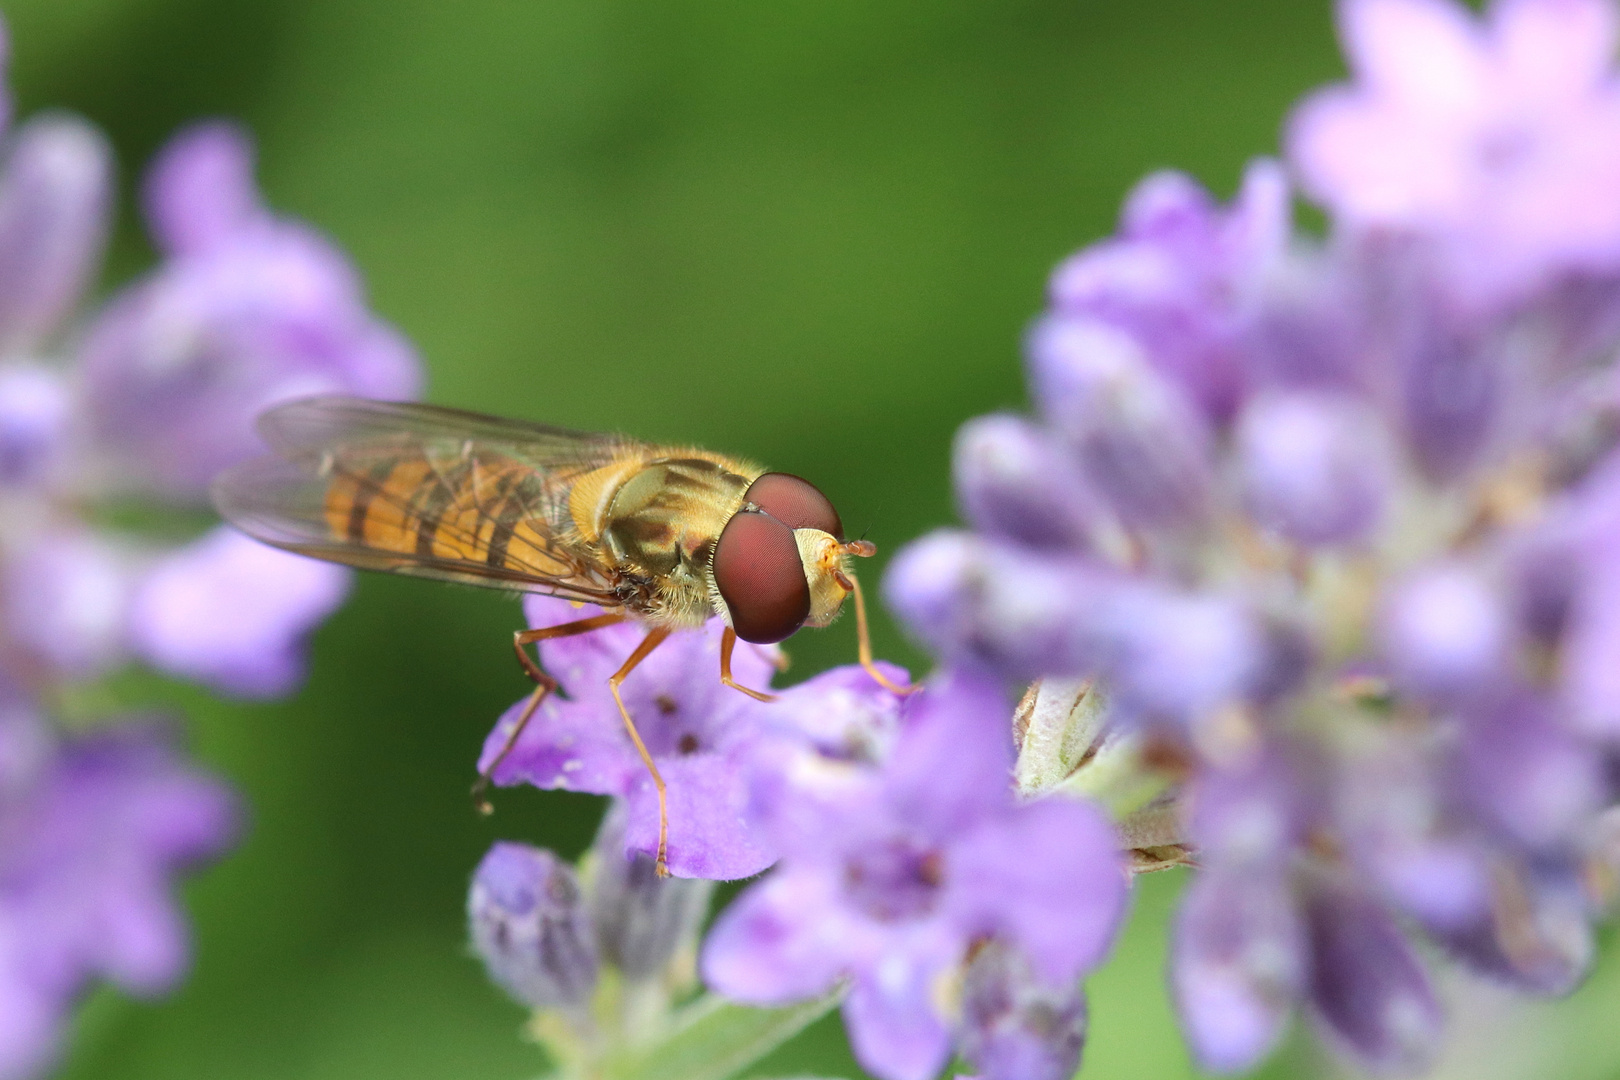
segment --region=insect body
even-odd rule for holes
[[[771,696],[737,685],[729,667],[736,639],[764,644],[785,639],[803,625],[824,626],[836,616],[846,595],[855,596],[861,661],[879,682],[895,690],[872,664],[862,595],[846,561],[875,553],[870,542],[844,540],[838,514],[822,493],[799,477],[766,471],[752,463],[696,449],[664,447],[616,436],[583,433],[425,405],[331,396],[289,402],[261,416],[260,431],[275,453],[222,474],[214,486],[215,503],[226,518],[249,534],[277,547],[358,567],[556,596],[600,605],[607,613],[557,627],[519,632],[514,639],[521,663],[538,685],[504,749],[480,778],[481,789],[555,682],[526,654],[526,645],[632,619],[646,626],[649,634],[609,682],[625,724],[657,786],[660,805],[659,867],[663,866],[667,822],[663,782],[619,696],[619,684],[670,632],[722,618],[721,678],[726,684],[765,701]]]

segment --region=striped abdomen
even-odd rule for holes
[[[568,535],[572,530],[567,514],[567,491],[532,466],[488,454],[441,463],[416,454],[351,463],[339,458],[332,463],[324,505],[327,524],[335,540],[420,558],[482,563],[494,570],[543,578],[574,579],[585,569]]]

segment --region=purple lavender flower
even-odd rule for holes
[[[1018,806],[1010,789],[1011,747],[1007,705],[994,684],[977,675],[960,673],[937,680],[909,706],[894,751],[881,766],[846,769],[835,791],[818,784],[776,801],[765,826],[784,856],[779,867],[723,913],[704,946],[703,972],[713,989],[739,1000],[773,1005],[819,994],[843,978],[852,984],[843,1012],[857,1056],[866,1068],[887,1080],[924,1080],[943,1066],[951,1044],[951,1024],[935,1003],[945,981],[965,961],[971,943],[990,936],[1024,952],[1037,979],[1058,991],[1097,965],[1111,942],[1125,899],[1125,875],[1112,832],[1098,811],[1080,802],[1054,799]]]
[[[1617,798],[1609,762],[1620,726],[1620,462],[1613,357],[1620,348],[1620,87],[1610,70],[1616,12],[1598,0],[1498,0],[1481,20],[1445,0],[1346,0],[1341,9],[1357,83],[1311,97],[1291,126],[1292,163],[1333,217],[1328,242],[1290,234],[1274,166],[1256,167],[1234,209],[1221,210],[1183,179],[1153,178],[1131,197],[1120,234],[1064,263],[1028,345],[1036,421],[999,415],[970,422],[958,441],[956,480],[969,531],[939,531],[898,554],[884,585],[891,606],[939,657],[1017,685],[1038,678],[1097,679],[1109,702],[1100,737],[1147,748],[1138,765],[1186,809],[1200,868],[1176,924],[1170,977],[1187,1037],[1201,1065],[1225,1073],[1255,1066],[1302,1005],[1333,1046],[1370,1069],[1418,1068],[1435,1052],[1442,1019],[1414,938],[1421,933],[1467,967],[1536,994],[1571,991],[1592,957],[1594,835]]]
[[[668,867],[675,875],[719,879],[747,877],[767,867],[775,856],[746,811],[752,750],[771,722],[767,713],[778,706],[758,702],[719,683],[720,626],[713,622],[703,629],[675,634],[637,668],[621,687],[624,702],[667,785],[669,814]],[[619,717],[607,681],[639,643],[646,632],[632,623],[542,643],[542,661],[567,697],[549,696],[492,778],[500,786],[518,783],[620,796],[628,800],[627,849],[650,854],[657,850],[658,822],[656,790]],[[733,658],[733,676],[743,685],[765,690],[774,674],[774,649],[741,645]],[[526,597],[525,610],[531,626],[557,625],[601,613],[597,609],[547,597]],[[506,744],[525,702],[520,700],[499,720],[486,741],[478,766],[485,770]]]
[[[551,852],[516,843],[499,842],[490,849],[477,869],[469,895],[468,913],[474,947],[482,958],[492,979],[518,1000],[532,1007],[581,1007],[588,998],[598,977],[598,959],[580,887],[573,869]]]
[[[1213,418],[1229,418],[1246,377],[1238,347],[1247,290],[1282,254],[1290,220],[1286,183],[1276,164],[1262,161],[1249,169],[1235,207],[1223,213],[1192,179],[1179,173],[1157,173],[1142,181],[1126,200],[1118,236],[1073,256],[1055,271],[1050,287],[1054,318],[1088,318],[1116,327],[1133,337],[1155,368]]]
[[[981,1080],[1069,1080],[1079,1067],[1087,1024],[1086,1000],[1077,985],[1055,990],[1036,978],[1024,956],[994,940],[979,948],[967,967],[962,987],[962,1015],[956,1040],[960,1055],[977,1069]]]
[[[305,667],[301,640],[306,631],[335,610],[347,594],[351,576],[339,567],[281,552],[222,527],[158,560],[147,569],[133,592],[128,621],[128,635],[135,654],[155,667],[243,697],[276,697],[290,692],[302,682]]]
[[[162,993],[180,979],[188,961],[185,923],[171,892],[171,878],[227,849],[236,831],[234,800],[221,783],[190,770],[163,731],[137,719],[99,718],[92,735],[62,735],[41,707],[68,683],[97,679],[132,659],[241,697],[288,693],[303,675],[302,640],[343,598],[347,572],[293,558],[217,529],[187,544],[105,526],[122,500],[156,497],[196,505],[214,469],[253,451],[252,413],[279,398],[323,388],[406,395],[416,382],[416,362],[396,334],[365,311],[354,274],[336,250],[302,226],[271,216],[254,190],[245,135],[217,124],[185,134],[162,155],[149,187],[150,215],[166,259],[151,275],[66,332],[99,263],[113,204],[111,152],[102,134],[79,118],[48,113],[0,134],[0,700],[0,1078],[35,1076],[50,1063],[72,1005],[100,978],[141,996]]]
[[[300,223],[272,217],[252,187],[251,148],[244,134],[231,126],[212,122],[184,132],[161,154],[148,179],[145,201],[156,239],[167,258],[158,271],[114,300],[90,330],[83,354],[88,403],[99,437],[112,452],[139,462],[139,474],[128,480],[172,496],[198,497],[220,469],[251,456],[258,448],[252,425],[257,415],[275,402],[318,393],[343,392],[392,399],[412,397],[420,380],[415,355],[399,334],[367,311],[356,273],[331,243]]]
[[[37,764],[27,782],[8,783],[0,800],[0,1078],[35,1076],[56,1055],[61,1024],[91,979],[105,978],[135,995],[150,996],[171,988],[184,973],[190,958],[184,921],[171,890],[170,877],[225,852],[237,831],[235,799],[223,785],[184,766],[162,730],[142,723],[128,723],[68,742]]]
[[[1391,229],[1434,241],[1454,288],[1471,301],[1523,294],[1571,271],[1611,271],[1620,265],[1620,207],[1607,195],[1620,185],[1620,90],[1612,66],[1616,35],[1616,12],[1607,0],[1498,0],[1481,20],[1451,0],[1348,0],[1340,6],[1341,30],[1356,81],[1320,91],[1301,106],[1291,122],[1290,149],[1306,186],[1348,229]]]

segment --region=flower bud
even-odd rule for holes
[[[49,477],[64,448],[71,419],[72,404],[66,379],[58,371],[31,364],[16,364],[0,369],[0,487],[20,487],[38,484]]]
[[[892,563],[884,581],[884,595],[890,606],[919,638],[944,656],[987,663],[1026,680],[1048,674],[1085,676],[1093,671],[1099,654],[1090,611],[1112,592],[1112,573],[1069,556],[1039,554],[1011,544],[986,541],[972,534],[941,529],[905,547]]]
[[[1076,451],[1087,479],[1127,524],[1153,528],[1185,526],[1203,519],[1210,495],[1210,435],[1207,424],[1186,392],[1152,368],[1141,346],[1130,335],[1097,319],[1053,317],[1036,326],[1029,343],[1032,390],[1045,415],[1066,435]]]
[[[603,821],[593,845],[594,860],[588,902],[600,954],[632,980],[657,976],[683,946],[693,945],[710,900],[714,883],[706,880],[657,876],[653,859],[640,852],[627,855],[624,834],[629,810],[622,801],[615,800]]]
[[[1346,881],[1320,882],[1307,899],[1305,914],[1312,954],[1309,997],[1326,1030],[1369,1071],[1411,1073],[1420,1072],[1434,1057],[1441,1032],[1442,1016],[1428,976],[1411,944],[1388,910]]]
[[[1069,457],[1043,429],[1024,419],[1004,414],[979,417],[962,425],[955,439],[953,459],[954,484],[963,517],[981,533],[1039,548],[1092,548],[1094,530],[1108,515],[1089,490]]]
[[[1448,697],[1492,686],[1505,671],[1511,632],[1506,606],[1476,569],[1456,562],[1426,567],[1399,584],[1385,603],[1381,624],[1384,653],[1398,680],[1408,689],[1429,696]]]
[[[1044,679],[1032,686],[1014,716],[1014,739],[1018,752],[1014,770],[1014,783],[1019,794],[1027,798],[1044,794],[1068,779],[1082,764],[1097,757],[1103,742],[1108,719],[1108,694],[1097,680]]]
[[[1304,544],[1349,543],[1364,537],[1379,523],[1392,481],[1393,460],[1386,434],[1370,412],[1348,397],[1323,394],[1281,393],[1259,396],[1246,407],[1235,436],[1248,511],[1261,526]]]
[[[958,1050],[978,1071],[979,1080],[1067,1080],[1079,1067],[1087,1026],[1087,1009],[1083,992],[1076,983],[1056,990],[1037,981],[1023,956],[1000,942],[992,941],[978,950],[964,976],[961,1025],[958,1032]]]
[[[78,297],[89,273],[96,267],[104,240],[105,222],[113,192],[111,150],[101,133],[79,118],[57,114],[40,117],[23,125],[12,137],[4,174],[0,179],[0,347],[9,352],[29,349],[53,329]]]
[[[1525,866],[1501,863],[1494,874],[1492,916],[1465,930],[1437,935],[1450,951],[1475,969],[1525,991],[1543,996],[1562,996],[1574,991],[1590,970],[1596,951],[1588,900],[1579,885],[1566,874],[1540,873]]]
[[[1245,1071],[1261,1060],[1280,1039],[1307,968],[1305,933],[1282,878],[1277,874],[1211,870],[1192,879],[1174,924],[1170,976],[1182,1028],[1196,1061],[1206,1070],[1225,1073]]]
[[[467,905],[474,948],[484,961],[490,977],[516,999],[532,1007],[576,1006],[586,1001],[596,982],[598,962],[574,869],[551,852],[521,844],[499,841],[489,850],[476,871]]]

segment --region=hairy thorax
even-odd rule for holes
[[[674,456],[630,459],[613,464],[575,486],[569,506],[582,534],[598,545],[604,559],[621,573],[628,607],[654,623],[673,626],[699,626],[713,613],[707,581],[715,544],[726,523],[742,506],[748,486],[763,470],[746,463],[699,451]]]

